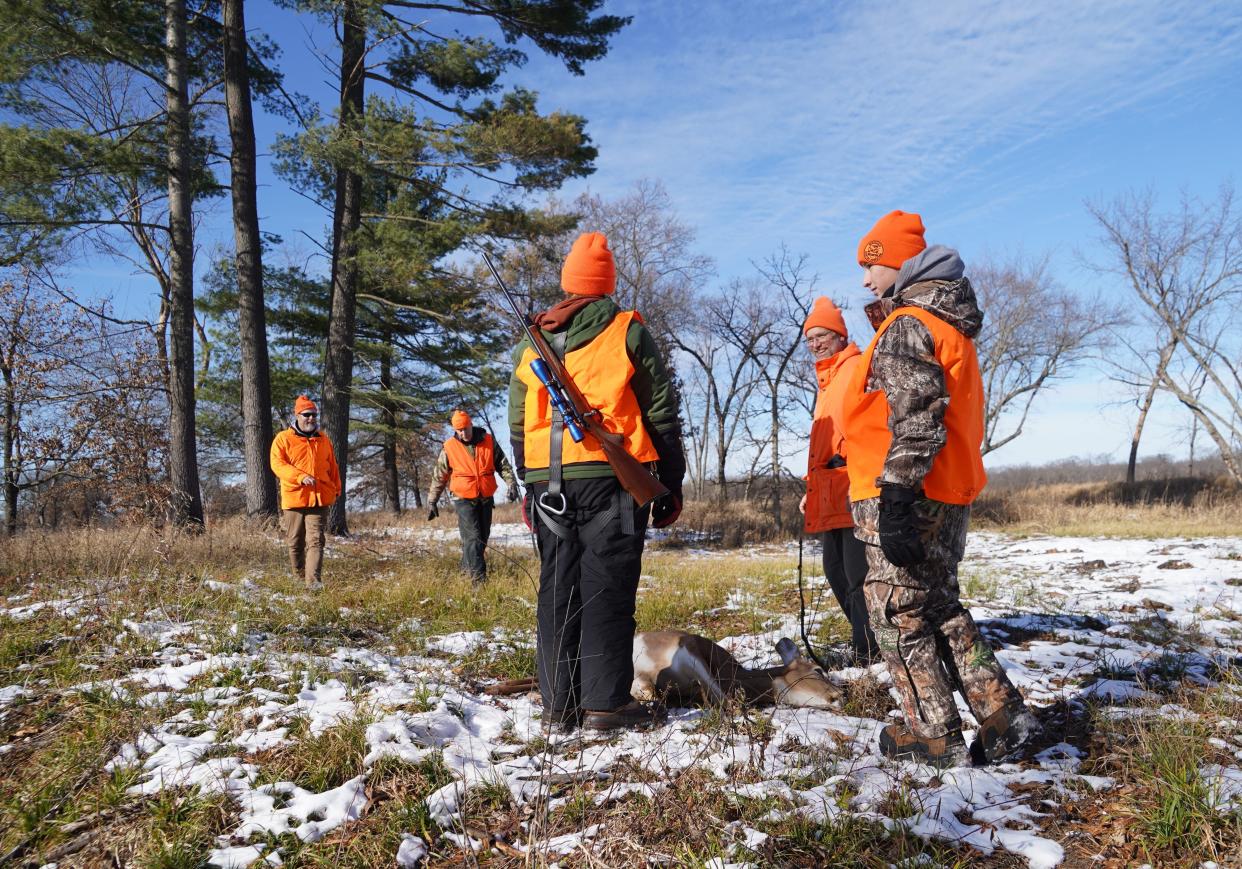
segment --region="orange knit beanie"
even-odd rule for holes
[[[294,413],[299,414],[305,411],[318,411],[317,404],[305,395],[300,395],[295,399]]]
[[[454,411],[451,418],[452,429],[460,431],[472,425],[472,420],[469,414],[464,411],[459,409]]]
[[[882,217],[860,241],[857,254],[859,265],[865,267],[876,264],[899,269],[904,262],[925,249],[924,228],[920,215],[896,210]]]
[[[811,310],[804,323],[803,331],[804,337],[811,328],[821,327],[847,338],[848,334],[841,309],[827,296],[821,296],[815,299]]]
[[[575,241],[562,269],[561,276],[561,287],[568,293],[586,296],[601,296],[612,294],[615,289],[615,264],[605,236],[601,233],[592,232],[580,235]]]

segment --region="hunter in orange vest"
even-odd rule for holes
[[[270,465],[280,484],[283,518],[291,569],[295,576],[302,577],[310,589],[322,587],[321,574],[325,537],[324,532],[327,509],[339,497],[341,486],[337,462],[331,442],[319,429],[317,405],[304,394],[296,398],[291,426],[276,435],[270,450]]]
[[[958,253],[944,246],[926,246],[921,216],[896,210],[883,217],[859,242],[857,260],[864,271],[863,285],[877,298],[865,309],[876,332],[850,378],[843,409],[852,512],[858,537],[865,543],[869,570],[863,589],[874,633],[903,709],[905,725],[890,724],[880,732],[880,752],[891,758],[916,758],[942,767],[999,760],[1019,752],[1037,724],[958,596],[957,567],[964,553],[970,506],[986,482],[980,451],[984,422],[984,395],[974,344],[984,319]],[[973,748],[968,753],[952,691],[959,690],[980,725]]]
[[[474,425],[469,414],[459,408],[450,418],[455,433],[445,441],[432,474],[432,486],[428,496],[428,521],[434,520],[439,514],[437,503],[447,484],[457,516],[463,552],[463,568],[477,585],[487,581],[485,550],[490,535],[497,471],[505,478],[509,502],[517,501],[518,485],[513,469],[490,433]]]
[[[537,536],[541,560],[537,616],[537,667],[546,723],[550,725],[604,729],[651,726],[662,717],[661,707],[639,703],[631,697],[636,598],[647,526],[666,527],[679,517],[685,468],[675,392],[652,336],[636,312],[623,310],[610,298],[616,288],[616,266],[605,235],[593,232],[578,237],[562,266],[561,283],[565,298],[533,319],[592,409],[600,411],[600,423],[640,462],[649,463],[670,493],[641,508],[621,486],[599,443],[589,434],[576,444],[530,366],[536,355],[527,338],[515,347],[509,397],[509,423],[515,463],[527,487],[526,512]]]
[[[843,411],[846,388],[860,359],[860,350],[849,339],[842,311],[827,297],[819,297],[814,302],[803,327],[804,338],[814,359],[818,390],[813,416],[808,454],[807,491],[801,502],[805,532],[820,537],[824,572],[834,595],[851,625],[853,664],[869,665],[878,655],[863,596],[863,585],[867,571],[865,547],[854,535],[848,495],[847,446],[844,435]]]

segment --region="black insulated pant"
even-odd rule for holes
[[[493,507],[493,500],[490,496],[470,500],[454,499],[454,507],[457,514],[459,531],[463,553],[462,566],[475,582],[482,582],[487,580],[487,571],[484,553],[490,535]]]
[[[570,531],[570,540],[557,536],[542,517],[535,518],[541,561],[537,617],[537,668],[544,709],[557,713],[577,708],[602,711],[617,709],[630,701],[633,676],[632,655],[636,601],[649,508],[639,509],[614,477],[562,481],[568,507],[564,515],[552,519]],[[619,494],[621,509],[631,512],[630,518],[617,514],[603,523],[591,521],[617,506]],[[533,500],[548,490],[546,482],[532,485]]]
[[[865,544],[855,537],[853,527],[830,530],[821,534],[824,573],[835,596],[851,626],[853,651],[861,664],[879,660],[879,651],[870,622],[862,587],[868,572]]]

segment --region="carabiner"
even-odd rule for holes
[[[555,516],[562,516],[568,510],[568,502],[563,492],[556,493],[555,497],[560,497],[560,509],[555,509],[549,506],[546,500],[551,493],[545,491],[538,496],[538,503],[541,508],[547,512]]]

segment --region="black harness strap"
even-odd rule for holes
[[[576,528],[571,524],[560,521],[563,517],[553,516],[536,498],[536,503],[540,518],[557,537],[570,542],[580,540],[589,541],[602,532],[619,515],[622,533],[628,537],[635,533],[634,501],[631,495],[623,489],[619,489],[608,508],[598,514],[580,528]]]
[[[556,407],[552,406],[549,454],[549,478],[548,495],[555,497],[562,494],[562,454],[564,430],[564,418]],[[549,343],[552,350],[563,363],[568,329],[558,333],[554,333]]]
[[[563,456],[564,418],[558,409],[552,404],[549,445],[548,486],[547,492],[535,499],[538,514],[552,532],[561,539],[572,540],[577,536],[573,527],[561,521],[570,507],[563,491]],[[553,334],[549,342],[550,349],[563,362],[568,330]]]
[[[563,491],[562,447],[565,428],[563,416],[553,405],[551,419],[548,490],[544,495],[534,499],[540,518],[556,536],[567,541],[595,538],[615,517],[620,516],[622,533],[628,536],[633,535],[635,530],[633,497],[620,488],[612,504],[579,529],[563,520],[570,507]],[[549,344],[554,353],[563,360],[568,330],[553,334]],[[543,497],[552,499],[552,507],[545,503]],[[558,501],[561,506],[560,513],[556,512],[555,505]]]

